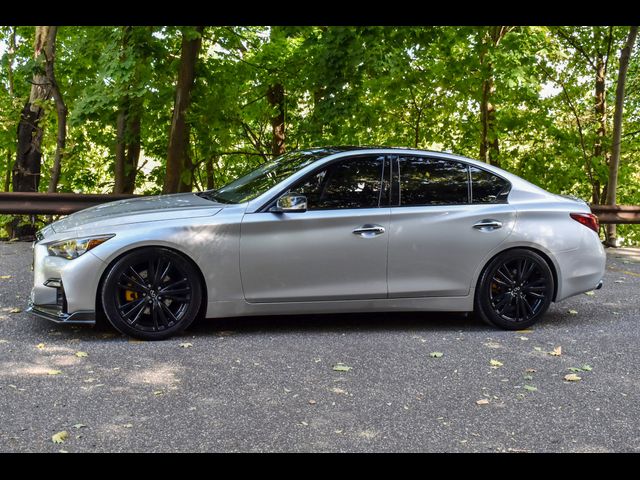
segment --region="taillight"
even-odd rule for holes
[[[591,229],[597,233],[599,232],[599,223],[597,218],[594,214],[590,213],[570,213],[571,218],[572,218],[583,225]]]

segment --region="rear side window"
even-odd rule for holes
[[[398,161],[399,169],[400,191],[400,206],[441,205],[465,204],[469,203],[469,179],[466,165],[455,161],[434,158],[418,157],[400,157]]]
[[[470,166],[472,185],[472,204],[506,203],[511,186],[507,181],[493,174],[474,166]]]

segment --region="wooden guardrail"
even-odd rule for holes
[[[592,211],[598,218],[600,224],[640,224],[640,206],[635,206],[617,205],[613,206],[607,205],[590,205]]]
[[[88,194],[56,193],[52,194],[44,193],[18,192],[0,192],[0,214],[51,214],[66,215],[96,205],[117,200],[135,197],[137,195],[123,194]],[[598,218],[601,224],[613,223],[618,224],[640,224],[640,206],[634,206],[618,205],[614,206],[604,205],[590,205],[592,211]]]
[[[63,193],[0,192],[0,214],[53,214],[66,215],[92,206],[117,200],[135,197],[135,195],[127,194],[85,194]]]

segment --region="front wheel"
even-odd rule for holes
[[[102,286],[102,304],[107,318],[114,328],[123,333],[144,340],[163,340],[187,328],[195,319],[199,311],[202,295],[202,289],[197,270],[191,262],[176,252],[166,248],[152,247],[139,249],[123,256],[109,270]]]
[[[546,261],[539,255],[529,250],[521,249],[515,249],[500,254],[490,262],[484,270],[477,285],[474,304],[475,310],[483,320],[491,325],[510,330],[517,330],[526,328],[534,324],[546,311],[551,304],[554,288],[554,282],[553,275]]]

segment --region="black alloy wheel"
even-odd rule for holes
[[[553,275],[546,261],[538,254],[529,250],[521,249],[514,249],[499,255],[489,263],[481,276],[476,290],[475,303],[475,310],[484,321],[494,326],[512,330],[524,329],[534,324],[546,311],[551,303],[554,290],[554,282]]]
[[[202,297],[202,288],[196,267],[188,260],[173,250],[159,247],[151,247],[137,250],[123,256],[110,268],[103,283],[102,294],[102,304],[109,322],[119,331],[133,337],[145,340],[160,340],[165,339],[187,328],[195,319],[200,309]]]

